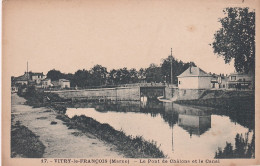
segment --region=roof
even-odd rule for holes
[[[183,73],[176,77],[211,77],[211,75],[207,73],[198,67],[190,66],[192,67],[190,67],[183,72]]]
[[[44,76],[44,74],[42,73],[36,73],[30,72],[28,73],[32,76],[36,76],[41,75],[39,76]]]
[[[252,74],[238,73],[230,73],[229,77],[230,76],[243,76],[252,77],[253,75]]]
[[[17,81],[28,81],[28,79],[27,74],[24,74],[24,75],[16,77],[14,80]]]
[[[67,82],[71,82],[69,80],[63,79],[59,79],[59,81]]]

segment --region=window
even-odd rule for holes
[[[179,81],[179,84],[181,84],[181,81]]]
[[[236,80],[236,76],[231,76],[231,81],[235,81]]]

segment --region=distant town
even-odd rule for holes
[[[228,75],[222,74],[208,73],[202,70],[201,68],[194,66],[190,62],[190,65],[180,74],[175,77],[175,82],[174,83],[166,81],[166,76],[161,78],[161,80],[157,80],[149,78],[149,73],[152,67],[156,71],[157,66],[153,66],[143,71],[136,72],[136,70],[130,70],[124,69],[117,71],[113,70],[109,73],[107,72],[99,73],[98,77],[100,77],[97,86],[94,85],[90,86],[82,86],[82,81],[87,82],[87,78],[82,77],[78,80],[75,79],[77,76],[77,71],[74,75],[74,78],[71,76],[71,79],[65,79],[67,75],[59,76],[62,74],[58,71],[56,71],[57,75],[53,76],[49,75],[56,70],[50,71],[47,75],[42,72],[31,72],[33,71],[26,72],[22,75],[17,77],[12,77],[12,93],[18,92],[18,90],[23,88],[28,85],[29,86],[33,86],[38,89],[52,90],[81,89],[85,88],[87,89],[95,87],[106,87],[142,85],[149,85],[153,84],[170,85],[178,87],[180,89],[225,89],[248,90],[253,89],[254,85],[254,78],[253,74],[248,74],[235,72]],[[121,80],[122,84],[115,84],[116,80]],[[128,81],[122,81],[122,80],[129,76]],[[82,71],[83,74],[87,74],[87,71]],[[55,77],[57,78],[55,80],[51,79]],[[96,67],[100,67],[100,65],[96,65]]]

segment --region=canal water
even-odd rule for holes
[[[99,103],[88,103],[76,105],[75,108],[67,108],[67,115],[71,118],[76,115],[84,115],[88,117],[91,117],[101,123],[107,123],[117,130],[122,130],[128,135],[137,136],[141,136],[148,141],[155,142],[159,147],[168,157],[175,158],[201,158],[214,158],[216,152],[218,148],[224,148],[228,142],[235,146],[235,138],[237,133],[242,134],[249,132],[249,140],[251,141],[253,125],[252,120],[250,116],[244,116],[243,111],[238,111],[234,114],[226,110],[214,110],[202,107],[193,107],[164,102],[154,101],[139,101],[137,102],[121,102]]]

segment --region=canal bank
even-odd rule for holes
[[[45,147],[45,149],[42,156],[37,156],[36,157],[53,158],[63,157],[67,158],[90,157],[118,157],[120,158],[125,156],[115,148],[117,147],[100,140],[90,133],[86,133],[82,134],[78,129],[72,129],[68,130],[67,126],[63,124],[63,121],[56,119],[57,113],[53,110],[49,109],[45,107],[35,108],[30,107],[32,106],[25,105],[26,100],[23,98],[13,93],[12,98],[12,124],[16,124],[17,122],[21,125],[26,126],[27,129],[37,136],[39,140]],[[16,157],[34,157],[36,156],[24,156],[16,152]],[[30,148],[33,146],[32,143],[28,143],[27,146],[21,145],[24,148]],[[28,134],[25,138],[20,138],[26,140],[28,139]],[[26,149],[22,149],[22,151],[26,151]],[[15,138],[15,135],[10,136]],[[22,144],[26,142],[21,141]]]
[[[140,158],[160,158],[165,156],[159,149],[156,145],[150,142],[146,141],[140,137],[134,137],[130,135],[126,136],[124,132],[116,130],[107,124],[102,124],[89,117],[82,117],[68,118],[65,114],[67,107],[74,105],[68,101],[64,101],[59,97],[50,93],[34,92],[32,96],[32,94],[25,96],[27,100],[26,103],[34,107],[41,107],[39,108],[33,108],[29,106],[26,106],[29,110],[39,116],[45,113],[45,116],[41,117],[36,117],[33,119],[27,118],[23,115],[19,116],[25,121],[23,123],[31,125],[30,129],[38,135],[43,144],[47,143],[46,150],[51,149],[52,152],[57,151],[55,146],[50,146],[49,141],[48,134],[53,135],[52,140],[51,142],[60,141],[60,136],[61,138],[67,139],[73,137],[78,138],[74,140],[70,140],[61,141],[66,144],[70,143],[69,149],[63,149],[62,153],[58,153],[59,156],[57,156],[57,153],[51,153],[46,157],[65,157],[116,157],[123,158],[121,157]],[[83,140],[77,142],[84,144],[83,151],[85,151],[80,153],[79,152],[80,156],[72,156],[79,154],[71,152],[77,149],[81,149],[82,146],[77,147],[78,144],[73,145],[76,140],[82,138],[86,141],[85,137],[89,137],[92,141],[90,143],[92,148],[84,147],[90,144],[86,143],[86,145]],[[38,126],[43,123],[34,120],[38,118],[41,120],[45,121],[44,126]],[[46,131],[52,130],[56,135],[52,133],[44,133],[44,129],[40,128],[45,128]],[[42,130],[37,131],[31,123],[34,123],[34,125]],[[52,108],[48,110],[41,110],[44,108],[42,106],[50,108]],[[60,126],[61,130],[58,128],[54,131],[51,129]],[[103,153],[100,149],[95,149],[96,145],[99,148],[103,148]],[[16,95],[14,95],[15,98],[22,99]],[[52,102],[46,101],[46,98],[50,99]],[[38,134],[39,131],[43,131],[43,133]],[[92,138],[93,139],[98,142],[93,142]],[[62,146],[58,146],[58,150]],[[55,125],[50,125],[54,122]],[[89,148],[89,151],[84,150]],[[21,103],[25,103],[25,99],[24,101]]]

